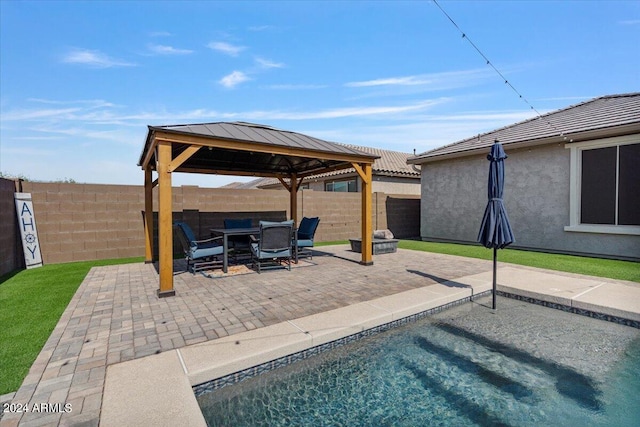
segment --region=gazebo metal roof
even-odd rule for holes
[[[191,137],[190,141],[200,143],[209,149],[197,151],[178,167],[175,172],[191,172],[217,174],[248,175],[277,177],[294,173],[300,178],[311,175],[352,167],[351,162],[364,159],[372,162],[381,156],[364,152],[348,146],[327,141],[299,133],[277,129],[264,125],[241,122],[219,122],[212,123],[160,126],[150,126],[145,146],[140,158],[139,165],[149,161],[155,165],[155,152],[151,151],[154,136],[161,133],[167,137],[176,140]],[[172,157],[176,158],[186,149],[187,145],[177,144],[172,147]]]

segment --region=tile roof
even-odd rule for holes
[[[373,162],[372,170],[373,174],[406,177],[420,177],[420,171],[407,164],[407,159],[413,156],[412,154],[389,150],[371,147],[360,146],[348,144],[339,144],[351,149],[380,157]],[[349,169],[334,171],[315,176],[313,178],[355,172],[353,168]]]
[[[443,158],[455,157],[466,154],[471,154],[489,147],[497,140],[505,146],[512,144],[519,146],[540,143],[575,142],[595,133],[602,133],[600,137],[613,136],[619,134],[640,132],[640,92],[634,93],[603,96],[542,115],[542,116],[513,124],[493,131],[475,136],[432,150],[419,154],[408,159],[409,164],[418,164]]]
[[[420,170],[411,165],[407,164],[407,160],[413,154],[377,148],[338,143],[346,148],[380,157],[374,161],[372,168],[373,175],[381,175],[397,177],[416,178],[420,178]],[[257,188],[279,184],[279,180],[272,178],[261,178],[245,183],[238,188]],[[352,173],[355,173],[355,169],[351,168],[343,169],[319,174],[307,177],[305,181],[309,179],[315,179]]]

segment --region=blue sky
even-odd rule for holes
[[[141,185],[144,174],[137,165],[149,125],[236,121],[261,123],[333,141],[417,153],[532,117],[536,113],[512,91],[432,1],[356,2],[323,1],[274,2],[44,1],[0,1],[0,171],[39,180],[73,179],[79,182]],[[481,51],[539,113],[549,112],[602,95],[640,91],[640,1],[523,1],[449,2],[438,2]],[[248,178],[174,174],[174,185],[216,186]]]

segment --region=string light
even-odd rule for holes
[[[490,66],[502,79],[506,85],[508,85],[518,97],[528,105],[537,115],[539,119],[542,119],[542,115],[513,85],[489,59],[458,25],[453,19],[442,7],[437,0],[432,0],[433,2],[455,27],[461,34],[463,39],[467,40],[471,45],[486,62],[486,65]],[[567,138],[562,131],[561,131],[547,119],[546,123],[549,127],[554,129],[565,141]]]

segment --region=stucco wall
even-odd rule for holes
[[[377,176],[373,178],[372,191],[375,192],[380,192],[392,194],[420,195],[420,181],[417,179],[412,179],[393,177],[385,177]]]
[[[373,177],[372,192],[382,192],[390,194],[420,195],[420,180],[415,178],[410,178],[394,177],[377,175]],[[325,181],[342,181],[355,178],[356,174],[346,174],[315,180],[308,182],[310,190],[319,191],[324,191],[325,185]],[[361,179],[357,177],[357,185],[358,191],[361,191],[362,185]],[[272,189],[284,190],[284,186],[276,185]]]
[[[582,233],[564,231],[564,227],[569,225],[569,204],[570,152],[562,145],[552,145],[520,150],[507,150],[505,191],[504,200],[516,239],[515,247],[622,258],[640,259],[640,236]],[[422,176],[421,237],[426,240],[437,240],[475,242],[487,199],[488,162],[485,156],[469,157],[426,164],[422,166]]]

